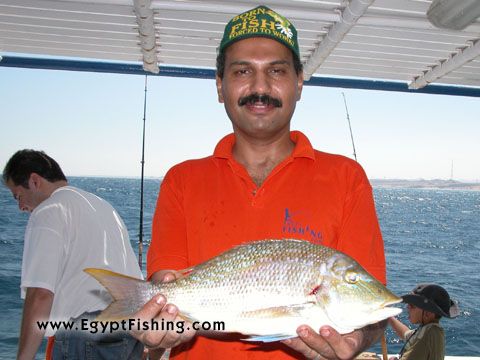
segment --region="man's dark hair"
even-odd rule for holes
[[[222,79],[224,75],[225,65],[225,55],[226,49],[223,50],[225,51],[221,51],[217,56],[216,61],[216,74]],[[293,64],[297,75],[299,75],[303,70],[303,65],[300,60],[298,56],[294,53],[292,51],[293,60]]]
[[[8,161],[3,172],[3,179],[4,183],[11,181],[16,186],[20,185],[28,189],[29,187],[28,182],[31,174],[36,173],[47,180],[51,182],[67,180],[58,163],[52,158],[48,156],[45,152],[28,149],[24,149],[16,152]]]

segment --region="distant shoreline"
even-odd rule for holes
[[[457,190],[463,190],[480,191],[480,182],[465,182],[453,180],[431,179],[433,180],[419,179],[369,179],[372,187],[379,188],[401,188],[424,189],[434,189]],[[82,176],[74,175],[69,178],[104,178],[121,179],[136,180],[140,181],[140,177],[128,176],[94,176],[90,175]],[[163,176],[159,177],[145,177],[145,180],[163,181]]]
[[[371,185],[377,188],[404,188],[427,189],[434,189],[457,190],[463,190],[480,191],[480,183],[468,182],[463,182],[452,180],[446,180],[436,179],[430,180],[418,179],[414,180],[394,179],[370,179]]]

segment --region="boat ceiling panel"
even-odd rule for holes
[[[259,4],[257,0],[222,1],[168,0],[2,0],[0,4],[0,55],[11,55],[27,57],[33,55],[50,58],[95,60],[144,64],[144,68],[154,72],[156,66],[186,66],[196,68],[214,68],[217,48],[226,22],[235,15]],[[362,4],[371,2],[355,23],[345,26],[340,41],[323,50],[331,32],[340,24],[346,9],[359,0],[267,0],[263,3],[288,17],[297,27],[302,61],[306,64],[306,69],[313,68],[306,76],[332,76],[412,83],[417,79],[417,88],[429,83],[480,87],[480,24],[478,20],[461,31],[435,28],[428,20],[426,14],[432,0],[363,0]]]

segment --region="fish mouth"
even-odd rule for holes
[[[401,313],[403,309],[399,308],[390,306],[393,305],[403,302],[401,298],[397,298],[395,299],[386,301],[380,305],[380,308],[374,312],[378,314],[382,317],[385,318],[395,316]]]
[[[386,301],[383,303],[381,305],[382,308],[385,308],[391,305],[397,304],[401,302],[402,302],[402,298],[398,298],[400,297],[396,298],[395,299]]]

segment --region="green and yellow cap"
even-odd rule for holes
[[[226,47],[237,41],[248,38],[255,37],[265,37],[270,38],[279,42],[291,49],[300,59],[300,55],[297,36],[297,31],[291,22],[281,15],[265,6],[262,5],[234,17],[226,24],[223,37],[218,50],[219,53],[223,52]]]

